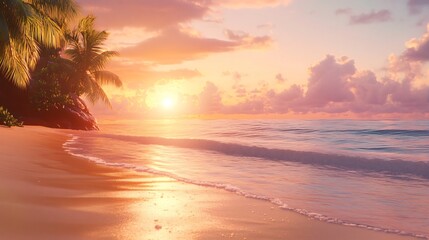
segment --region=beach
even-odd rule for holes
[[[70,137],[67,131],[36,127],[23,128],[0,128],[0,151],[1,155],[0,168],[0,239],[7,239],[413,239],[408,237],[317,221],[293,212],[281,209],[265,201],[246,198],[220,189],[203,187],[179,182],[171,178],[98,165],[90,161],[69,155],[62,148],[63,143]]]

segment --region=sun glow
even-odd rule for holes
[[[175,105],[175,100],[171,97],[165,97],[162,101],[162,106],[166,109],[170,109],[174,107]]]

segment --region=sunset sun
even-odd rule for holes
[[[169,109],[173,108],[175,104],[175,100],[171,97],[165,97],[162,101],[162,105],[164,109]]]

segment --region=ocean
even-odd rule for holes
[[[223,189],[231,193],[270,202],[275,206],[299,213],[317,220],[397,234],[429,238],[429,121],[402,121],[396,120],[374,121],[352,120],[291,120],[287,119],[265,120],[230,120],[171,119],[165,120],[149,120],[105,123],[100,125],[101,132],[74,132],[64,146],[65,150],[73,155],[84,157],[99,164],[126,168],[141,172],[167,176],[186,183]]]

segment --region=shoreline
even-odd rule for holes
[[[124,169],[99,165],[82,158],[72,156],[65,152],[61,145],[68,139],[67,131],[36,127],[12,128],[0,128],[0,152],[1,156],[0,169],[0,235],[12,239],[142,239],[178,239],[350,239],[418,239],[411,237],[334,224],[313,220],[294,212],[274,207],[271,203],[232,194],[221,189],[209,188],[183,183],[167,177],[129,171]]]

